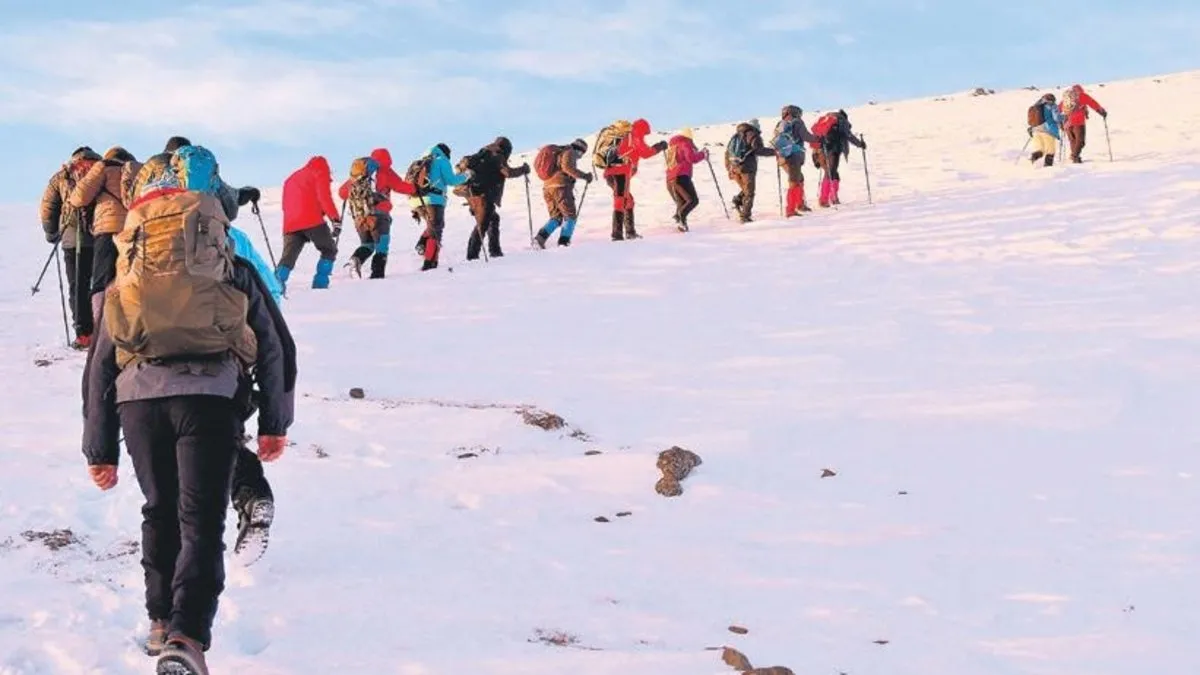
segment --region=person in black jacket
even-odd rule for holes
[[[223,535],[233,470],[241,440],[239,434],[253,384],[258,388],[258,457],[267,462],[280,458],[286,445],[286,433],[293,421],[297,355],[287,327],[264,284],[248,261],[235,257],[229,284],[247,296],[247,323],[254,333],[257,351],[253,365],[246,369],[234,355],[162,362],[135,360],[119,368],[116,348],[101,314],[83,377],[84,421],[83,450],[93,482],[104,491],[116,486],[121,431],[144,497],[143,516],[142,565],[145,571],[146,607],[152,624],[146,652],[161,655],[160,663],[183,664],[194,672],[207,673],[203,654],[211,645],[211,630],[220,594],[224,588]]]
[[[819,203],[823,207],[840,205],[840,177],[839,168],[842,157],[849,154],[849,146],[852,144],[865,150],[866,142],[852,134],[852,127],[844,110],[837,110],[834,123],[820,140],[820,150],[814,152],[814,163],[825,171],[825,176],[822,182]]]
[[[733,197],[732,204],[739,214],[739,222],[743,224],[751,222],[756,190],[756,184],[758,165],[758,157],[776,156],[775,150],[764,146],[759,120],[755,118],[737,126],[735,133],[726,147],[725,165],[730,178],[740,189],[739,193]]]
[[[486,235],[489,257],[503,257],[500,239],[498,206],[502,203],[506,180],[528,175],[530,168],[527,163],[512,168],[508,163],[513,149],[511,141],[505,137],[498,137],[490,144],[484,147],[474,155],[469,156],[460,161],[459,170],[467,169],[471,170],[471,179],[464,185],[470,211],[476,219],[476,226],[468,241],[467,260],[477,260],[480,254],[484,239]]]

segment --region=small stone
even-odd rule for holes
[[[825,478],[837,476],[837,473],[825,467],[822,471],[821,478]]]
[[[618,517],[627,517],[632,515],[632,512],[628,511],[621,511],[623,512],[619,512],[615,515]]]
[[[736,634],[743,635],[748,634],[749,630],[741,626],[735,625],[730,625],[728,628],[729,631]]]
[[[601,451],[597,450],[587,450],[589,451],[585,451],[584,455],[587,456],[592,456],[601,455],[602,453]]]
[[[594,521],[600,523],[607,523],[611,521],[606,517],[604,516],[599,516],[595,518],[594,517]]]
[[[742,653],[735,649],[728,647],[724,647],[722,654],[722,661],[734,669],[740,672],[750,671],[754,668],[748,658]]]
[[[683,494],[681,483],[670,476],[663,476],[656,482],[655,489],[657,493],[665,497],[677,497]]]
[[[898,495],[905,496],[907,496],[909,493],[906,491],[902,490],[898,492]]]
[[[479,457],[476,453],[467,452],[467,453],[458,454],[457,457],[459,459],[465,459]]]
[[[353,388],[349,390],[349,395],[351,399],[365,399],[365,391],[361,388]]]
[[[889,640],[879,639],[881,640],[876,640],[875,639],[874,644],[881,645],[886,645],[890,643],[890,641]]]

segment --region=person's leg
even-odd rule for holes
[[[385,278],[387,261],[390,249],[392,219],[389,213],[376,212],[375,230],[376,242],[372,260],[370,278],[375,279]]]
[[[323,289],[328,288],[338,252],[336,243],[333,238],[332,232],[328,224],[323,224],[305,231],[305,236],[318,250],[320,255],[313,281],[312,289]]]
[[[77,275],[76,257],[78,248],[62,248],[63,256],[63,263],[66,269],[67,285],[67,295],[66,302],[70,310],[72,323],[73,327],[78,325],[75,314],[76,310],[76,306],[72,299],[76,297],[78,280]],[[78,337],[78,333],[76,328],[76,337]]]
[[[91,297],[91,281],[93,266],[94,249],[90,247],[78,247],[75,261],[77,278],[72,298],[75,320],[75,332],[78,337],[90,339],[94,328]],[[84,340],[79,341],[86,344]]]
[[[477,260],[480,256],[487,225],[487,215],[483,197],[473,195],[468,198],[468,203],[475,222],[468,240],[467,251],[467,260]]]
[[[556,211],[562,219],[563,227],[557,242],[559,246],[565,247],[570,245],[576,225],[578,212],[572,187],[561,187],[557,193],[557,200]]]
[[[744,184],[742,187],[743,195],[743,210],[746,221],[752,221],[752,214],[756,193],[756,172],[743,174]]]
[[[621,241],[624,239],[623,230],[623,225],[625,205],[624,195],[625,181],[625,176],[606,176],[605,181],[612,191],[613,195],[612,229],[610,238],[614,241]]]
[[[828,170],[828,178],[830,182],[829,202],[833,205],[840,205],[840,197],[839,193],[840,189],[840,168],[841,154],[831,155],[827,160]]]
[[[212,396],[184,396],[163,400],[176,441],[174,447],[178,469],[178,516],[181,542],[172,585],[173,599],[170,627],[172,637],[181,635],[196,641],[206,649],[212,644],[211,627],[216,614],[218,599],[224,588],[223,536],[234,464],[240,442],[238,434],[242,426],[233,400]]]
[[[535,242],[540,248],[544,249],[545,245],[549,238],[560,225],[562,222],[562,216],[558,210],[558,201],[557,194],[560,188],[551,186],[547,186],[543,188],[543,199],[548,215],[548,219],[544,226],[538,231],[535,238]]]
[[[680,224],[685,230],[689,228],[688,221],[688,217],[693,210],[698,207],[699,201],[698,195],[691,176],[681,176],[678,182],[679,189],[683,198],[682,208],[679,209],[680,220]]]
[[[303,233],[284,234],[283,250],[276,272],[276,276],[285,286],[308,240]]]
[[[438,265],[444,229],[444,215],[445,211],[443,205],[427,205],[425,208],[424,217],[427,223],[426,237],[425,260],[422,270],[436,269]]]
[[[485,199],[486,226],[487,242],[489,255],[495,258],[504,256],[500,240],[500,218],[496,203],[489,199]]]

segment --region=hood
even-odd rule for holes
[[[134,156],[121,146],[115,146],[106,151],[103,157],[104,160],[109,160],[123,163],[132,161],[136,161]]]
[[[669,145],[673,146],[680,145],[685,145],[692,144],[693,140],[689,137],[683,134],[678,134],[669,139]]]
[[[648,135],[651,131],[651,127],[648,121],[644,119],[637,119],[632,125],[631,133],[635,136],[642,137]]]
[[[747,122],[744,122],[737,125],[736,129],[736,133],[740,134],[744,134],[750,132],[757,131],[757,129]]]
[[[389,169],[393,166],[393,161],[389,151],[385,148],[379,148],[372,151],[369,156],[382,168]]]
[[[185,137],[177,136],[172,136],[167,142],[164,147],[164,153],[172,153],[182,147],[192,145],[191,141]]]
[[[449,159],[448,155],[442,148],[440,144],[432,147],[428,150],[428,155],[436,159],[438,158],[443,159]]]
[[[331,176],[331,171],[330,166],[326,158],[322,156],[315,156],[306,163],[305,168],[323,176]]]
[[[1083,88],[1080,84],[1076,84],[1071,87],[1071,90],[1077,94],[1082,94],[1083,92]]]
[[[492,142],[491,146],[497,149],[503,156],[507,157],[511,155],[513,148],[511,141],[507,137],[499,136]]]

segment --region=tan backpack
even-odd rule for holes
[[[115,238],[118,255],[116,277],[105,294],[104,322],[117,348],[118,367],[123,368],[133,361],[160,361],[214,356],[232,352],[247,365],[255,359],[256,345],[247,322],[248,298],[228,282],[233,275],[234,254],[226,233],[229,224],[218,198],[211,194],[181,190],[163,190],[135,203],[128,215],[124,229]]]

